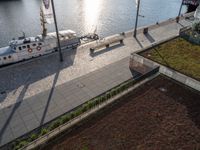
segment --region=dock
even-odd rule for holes
[[[130,70],[129,65],[130,54],[145,48],[163,40],[177,36],[181,28],[192,25],[192,21],[186,17],[182,18],[178,24],[174,18],[154,25],[148,26],[149,30],[147,34],[143,34],[143,29],[148,27],[143,27],[138,30],[137,39],[133,38],[133,31],[125,32],[123,44],[122,44],[98,51],[91,54],[89,49],[100,42],[104,42],[109,39],[116,38],[119,34],[104,38],[81,46],[75,50],[64,50],[63,53],[64,62],[59,62],[59,57],[57,53],[49,55],[25,62],[13,65],[0,69],[0,147],[10,142],[15,139],[24,135],[48,122],[65,113],[75,108],[89,100],[101,94],[123,82],[133,78],[133,74]]]

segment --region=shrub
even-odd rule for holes
[[[38,135],[34,133],[31,134],[29,140],[30,138],[30,142],[33,141],[38,138]]]
[[[119,94],[121,91],[121,87],[117,87],[116,90],[116,94]]]
[[[65,115],[63,116],[62,116],[60,120],[60,124],[63,124],[69,121],[70,120],[70,116],[69,115]]]
[[[116,90],[114,88],[113,91],[112,89],[110,93],[112,98],[114,96],[116,95]]]
[[[91,100],[89,103],[88,101],[88,108],[91,109],[94,105]]]
[[[195,31],[200,34],[200,22],[197,22],[193,24],[193,31]]]
[[[40,134],[40,135],[44,135],[48,133],[49,130],[45,128],[42,128]]]
[[[89,110],[87,103],[86,105],[85,103],[82,107],[82,111],[85,112],[88,110]]]
[[[52,130],[60,126],[60,120],[55,120],[57,121],[52,122],[49,127],[49,130]]]
[[[120,85],[119,90],[120,88],[119,93],[123,91],[124,89],[124,85],[122,85],[124,84]]]
[[[98,105],[101,103],[100,99],[98,98],[95,99],[95,104]]]
[[[104,95],[105,96],[101,96],[101,98],[102,102],[106,101],[106,96]]]
[[[78,108],[77,111],[76,109],[74,113],[75,117],[80,116],[78,115],[82,114],[83,110],[82,112],[82,108]]]
[[[106,95],[106,99],[110,99],[111,97],[111,96],[110,92],[107,92]]]
[[[28,143],[28,141],[24,140],[21,141],[16,145],[14,149],[16,149],[16,150],[21,148],[27,145]]]
[[[70,119],[73,119],[75,117],[75,113],[73,112],[71,112],[70,115]]]
[[[90,149],[86,146],[85,146],[80,150],[88,150]]]

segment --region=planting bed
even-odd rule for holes
[[[160,45],[141,53],[140,54],[145,57],[152,60],[169,67],[198,80],[200,80],[200,58],[199,60],[200,52],[200,46],[198,45],[193,44],[187,41],[182,38],[177,38],[170,41]]]
[[[182,149],[180,150],[189,149],[200,149],[200,94],[197,92],[184,87],[178,83],[163,76],[160,76],[135,90],[128,95],[122,98],[117,102],[109,106],[89,119],[83,122],[64,135],[60,136],[53,140],[45,147],[42,149],[51,149],[55,150],[59,149],[74,150],[99,150],[138,149],[167,150]]]

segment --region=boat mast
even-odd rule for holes
[[[46,22],[47,23],[45,20],[44,13],[41,7],[40,10],[40,18],[42,30],[42,35],[43,39],[47,34]]]

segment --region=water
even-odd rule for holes
[[[135,0],[55,0],[55,4],[59,29],[60,30],[67,29],[71,29],[75,31],[80,35],[83,35],[87,33],[93,32],[97,26],[97,33],[103,37],[132,29],[134,27],[136,11]],[[8,45],[8,41],[10,41],[13,37],[17,37],[21,35],[23,30],[27,36],[33,36],[37,35],[41,33],[40,18],[39,14],[40,12],[40,0],[0,0],[0,47]],[[154,22],[165,20],[177,16],[180,6],[182,0],[141,0],[141,7],[140,14],[146,17],[139,17],[139,26],[141,26],[156,23]],[[54,31],[54,25],[48,25],[48,32]],[[184,6],[183,13],[186,9]]]

